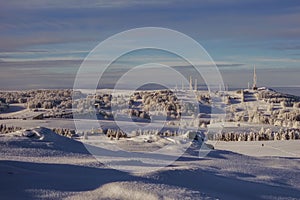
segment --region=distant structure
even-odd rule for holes
[[[254,64],[254,68],[253,79],[253,84],[252,88],[253,90],[257,90],[257,81],[256,68]]]
[[[195,81],[194,86],[194,90],[197,91],[197,79],[193,80]]]
[[[192,91],[193,90],[192,81],[192,77],[190,75],[189,86],[189,90]]]

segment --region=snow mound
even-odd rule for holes
[[[164,184],[158,184],[139,182],[135,181],[133,182],[115,182],[106,184],[95,190],[87,192],[80,193],[79,195],[73,196],[67,199],[77,200],[82,199],[114,199],[133,200],[148,199],[146,200],[169,199],[200,199],[198,200],[205,199],[215,199],[208,196],[206,194],[180,187],[172,186]]]
[[[38,127],[30,129],[25,129],[18,131],[6,134],[1,135],[0,145],[5,144],[4,148],[1,149],[7,152],[6,156],[10,154],[9,148],[15,148],[18,152],[18,154],[23,155],[29,154],[32,156],[43,152],[43,154],[59,154],[61,155],[71,153],[90,154],[86,149],[84,145],[80,142],[57,134],[50,129],[43,127]],[[37,151],[32,151],[33,149],[37,149]]]

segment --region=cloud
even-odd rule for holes
[[[87,2],[83,0],[75,1],[68,0],[64,1],[52,0],[36,0],[20,1],[13,0],[1,2],[0,11],[0,53],[0,57],[9,61],[16,61],[69,60],[83,58],[85,53],[76,53],[76,51],[88,51],[95,47],[101,41],[114,34],[132,28],[148,26],[159,26],[178,30],[192,37],[197,41],[206,43],[211,54],[218,60],[223,61],[216,64],[221,68],[234,68],[243,67],[241,63],[260,62],[278,62],[275,60],[251,60],[251,56],[256,57],[273,54],[274,50],[298,50],[300,46],[291,42],[299,41],[300,33],[299,26],[300,10],[298,1],[264,0],[247,0],[243,1],[235,0],[227,0],[181,1],[177,0],[157,1],[142,1],[132,0],[102,1],[94,0]],[[281,64],[298,62],[290,59],[278,59]],[[240,59],[226,59],[226,55],[240,55]],[[47,52],[29,52],[35,49],[42,49]],[[10,54],[3,52],[16,52]]]
[[[3,62],[16,62],[37,61],[46,61],[65,60],[83,60],[88,53],[90,52],[88,51],[72,51],[64,50],[66,51],[60,50],[51,50],[53,51],[47,50],[30,50],[28,51],[5,52],[0,52],[0,58],[1,58]]]
[[[300,63],[300,59],[290,58],[277,58],[265,57],[263,58],[258,58],[254,59],[254,61],[259,62],[273,62],[288,63]]]
[[[245,66],[245,64],[237,63],[227,64],[229,63],[218,63],[217,66],[219,67],[223,67],[221,68],[226,67],[231,67],[229,68],[234,67],[238,67]]]
[[[117,8],[140,7],[154,7],[169,6],[176,7],[177,4],[179,8],[180,7],[186,5],[184,6],[189,6],[189,4],[196,5],[200,5],[203,7],[220,6],[224,6],[241,5],[239,0],[202,0],[199,4],[199,1],[195,0],[191,0],[188,2],[181,0],[167,0],[163,1],[159,0],[154,0],[150,1],[144,0],[113,0],[115,1],[107,0],[91,0],[87,2],[84,0],[79,0],[75,1],[71,0],[66,0],[62,1],[58,0],[27,0],[26,2],[17,0],[9,0],[11,1],[2,2],[2,7],[8,9],[6,8],[11,8],[20,7],[26,9],[36,9],[59,8],[69,8],[73,9],[78,8]],[[255,1],[246,0],[242,3],[250,4]]]
[[[300,44],[291,43],[293,44],[286,42],[288,43],[284,43],[272,46],[272,49],[279,50],[300,50]],[[300,32],[299,33],[300,35]]]
[[[172,1],[168,0],[164,1],[156,0],[149,1],[127,0],[113,0],[115,1],[107,0],[89,0],[91,1],[87,2],[84,0],[79,0],[75,1],[71,0],[66,0],[62,1],[58,0],[29,0],[25,2],[21,1],[12,0],[10,1],[4,2],[2,6],[6,8],[21,7],[27,9],[34,9],[55,8],[93,8],[97,7],[104,8],[114,8],[125,7],[145,5],[159,5],[168,4],[177,1]]]

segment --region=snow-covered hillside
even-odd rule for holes
[[[86,149],[83,144],[77,141],[57,135],[48,128],[34,128],[27,138],[21,131],[0,136],[1,155],[0,160],[0,193],[1,199],[119,199],[300,199],[300,159],[292,156],[288,157],[273,156],[261,157],[248,156],[224,150],[213,150],[203,159],[186,153],[170,165],[158,171],[150,173],[131,174],[106,167],[93,158]],[[290,144],[299,146],[299,142]]]

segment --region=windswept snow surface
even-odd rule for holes
[[[0,146],[1,150],[0,163],[0,199],[7,199],[300,199],[300,159],[296,156],[283,157],[279,156],[254,157],[240,154],[225,150],[213,150],[206,157],[201,159],[189,153],[189,151],[178,159],[171,165],[151,173],[132,174],[112,169],[98,162],[85,148],[83,144],[77,141],[57,135],[49,129],[43,128],[38,128],[31,130],[36,134],[32,137],[23,136],[22,131],[4,135],[0,135]],[[299,143],[290,143],[295,148],[299,148]]]
[[[291,157],[300,158],[300,141],[298,140],[285,140],[283,141],[254,141],[248,142],[244,141],[236,142],[229,141],[229,142],[222,141],[214,142],[214,147],[219,150],[223,150],[230,151],[246,155],[260,157],[270,156],[273,157]]]

